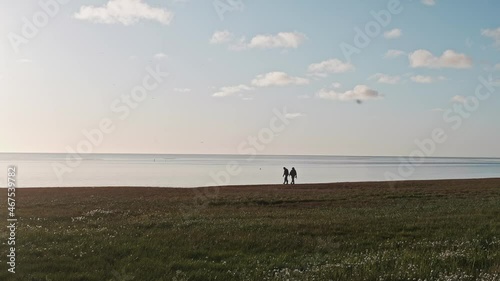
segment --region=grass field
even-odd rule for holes
[[[2,248],[0,280],[87,280],[104,281],[149,280],[153,281],[210,280],[500,280],[500,179],[485,180],[424,181],[398,183],[392,187],[387,183],[358,183],[282,186],[257,186],[187,189],[137,188],[66,188],[18,189],[16,196],[18,217],[16,274],[6,272],[7,232],[1,231]],[[6,211],[6,190],[3,188],[0,207]]]

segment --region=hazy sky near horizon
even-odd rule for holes
[[[67,1],[42,0],[38,1],[0,1],[0,152],[66,152],[86,139],[81,130],[93,131],[105,119],[111,122],[114,131],[103,134],[102,142],[92,146],[92,153],[239,153],[242,147],[249,147],[248,136],[256,136],[262,154],[389,155],[407,155],[418,148],[414,142],[431,137],[434,129],[441,128],[447,135],[446,142],[437,145],[431,156],[467,156],[500,157],[500,2],[491,0],[472,1],[432,0],[355,1],[325,0],[310,1],[262,0],[117,0]],[[286,108],[289,124],[268,142],[259,140],[276,118],[274,111]],[[479,90],[485,97],[470,111],[476,89],[482,85],[479,76],[493,81]],[[131,94],[149,80],[144,100],[134,100]],[[151,70],[169,74],[159,83],[149,78]]]

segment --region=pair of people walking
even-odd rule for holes
[[[284,180],[283,184],[288,184],[288,177],[291,176],[291,184],[295,184],[295,180],[297,177],[297,173],[294,167],[293,166],[290,172],[289,171],[286,167],[283,167],[284,172],[283,174]]]

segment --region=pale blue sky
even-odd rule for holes
[[[392,14],[388,26],[379,26],[371,13],[387,9],[389,1],[362,1],[210,0],[117,0],[69,1],[65,4],[49,0],[40,3],[58,3],[56,11],[45,26],[38,28],[33,38],[26,38],[23,28],[44,12],[38,1],[1,1],[0,6],[0,126],[1,130],[0,147],[1,152],[67,152],[68,147],[74,148],[85,138],[81,131],[96,129],[103,118],[111,119],[115,127],[92,152],[107,153],[237,153],[240,144],[270,125],[274,109],[282,110],[286,106],[291,124],[259,153],[266,154],[387,155],[407,155],[416,148],[414,140],[428,138],[434,128],[443,128],[449,137],[431,156],[473,156],[500,157],[500,87],[500,2],[491,0],[470,1],[464,0],[400,0],[400,13]],[[147,67],[168,72],[169,76],[156,88],[123,120],[110,108],[114,101],[142,83]],[[479,76],[493,77],[496,89],[455,131],[442,115],[455,106],[463,106],[464,98],[475,94]],[[355,46],[356,28],[363,29],[372,22],[381,28],[366,46],[348,60],[340,48],[346,44]],[[234,3],[223,14],[217,13],[214,4]],[[390,49],[394,57],[386,56]]]

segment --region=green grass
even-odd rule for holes
[[[17,266],[15,275],[8,273],[3,253],[0,280],[89,280],[102,281],[149,280],[154,281],[179,280],[500,280],[500,180],[464,181],[405,182],[393,188],[380,183],[297,186],[293,189],[280,186],[200,189],[197,194],[192,190],[140,188],[107,188],[18,190],[17,198],[19,222],[17,233]],[[199,192],[211,195],[200,200]],[[6,241],[6,232],[2,231],[2,241]],[[4,195],[1,208],[6,209]]]

